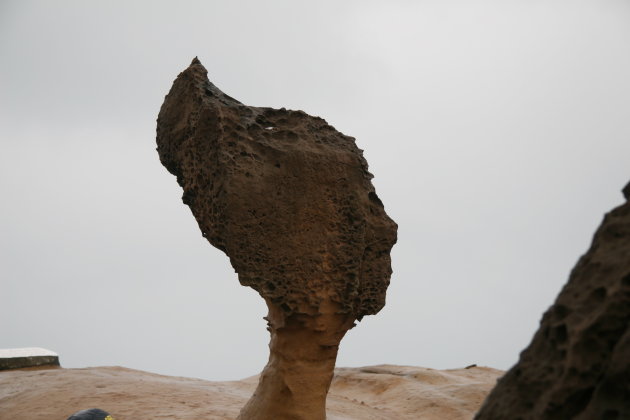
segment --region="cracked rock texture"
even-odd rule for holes
[[[268,322],[271,335],[269,363],[263,372],[256,392],[241,414],[242,419],[274,418],[325,419],[325,400],[332,376],[339,342],[347,330],[365,315],[375,314],[385,305],[385,295],[391,274],[390,251],[396,240],[397,226],[387,215],[372,185],[367,163],[352,138],[337,131],[324,120],[299,111],[246,106],[223,93],[207,79],[207,71],[195,58],[190,66],[177,77],[159,112],[157,130],[158,152],[162,163],[177,179],[184,191],[183,200],[191,209],[205,238],[228,255],[242,285],[253,287],[265,300],[269,309]]]
[[[630,419],[630,203],[626,202],[606,215],[595,235],[590,249],[578,262],[553,306],[544,314],[540,327],[529,346],[521,354],[519,362],[501,378],[486,400],[475,420],[521,419],[526,420],[615,420]],[[630,198],[630,183],[624,189],[625,199]]]

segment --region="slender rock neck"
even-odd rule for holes
[[[271,336],[269,360],[261,375],[257,389],[238,417],[239,420],[324,420],[326,416],[326,398],[333,376],[339,343],[346,333],[354,324],[354,317],[348,314],[337,313],[336,306],[330,302],[323,303],[317,315],[293,314],[288,315],[276,305],[267,300],[269,311],[267,319]]]

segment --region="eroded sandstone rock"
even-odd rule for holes
[[[158,115],[157,141],[160,160],[184,189],[183,201],[190,207],[205,238],[228,255],[241,284],[254,288],[266,301],[269,311],[267,318],[271,335],[270,358],[254,395],[241,413],[241,419],[324,419],[326,394],[331,381],[339,342],[358,318],[378,312],[385,305],[385,295],[391,273],[390,251],[396,240],[397,225],[387,216],[370,180],[367,163],[352,138],[340,133],[322,119],[297,111],[246,106],[226,95],[208,81],[206,70],[196,58],[176,79]]]
[[[554,304],[544,315],[540,327],[528,348],[523,351],[519,361],[498,383],[485,402],[475,419],[480,420],[518,419],[527,420],[615,420],[630,419],[630,203],[626,202],[606,215],[595,235],[590,249],[578,262]],[[630,199],[630,183],[624,189],[625,198]]]

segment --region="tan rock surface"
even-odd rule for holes
[[[196,379],[164,376],[120,367],[99,367],[82,369],[15,370],[0,372],[0,418],[15,420],[63,420],[78,410],[97,407],[109,412],[118,420],[157,419],[198,420],[234,419],[255,388],[258,381],[258,376],[239,381],[213,382]],[[478,366],[470,369],[438,370],[414,367],[383,365],[363,368],[338,368],[328,396],[327,415],[328,420],[459,420],[470,420],[502,371]]]

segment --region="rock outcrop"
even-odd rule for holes
[[[299,111],[246,106],[223,93],[208,80],[206,70],[195,57],[189,68],[178,75],[158,115],[157,142],[161,162],[177,179],[184,191],[183,200],[191,209],[205,239],[228,255],[242,285],[253,287],[265,300],[269,310],[267,318],[271,336],[269,361],[261,375],[258,388],[241,413],[241,419],[325,419],[325,396],[331,383],[339,343],[348,329],[364,316],[377,313],[385,304],[385,295],[391,274],[390,251],[396,240],[397,226],[387,215],[372,185],[367,163],[352,138],[338,132],[324,120]]]
[[[14,348],[12,349],[0,349],[0,370],[18,369],[36,367],[49,366],[56,367],[60,366],[59,360],[59,356],[55,353],[49,350],[41,348]]]
[[[590,249],[578,262],[554,304],[544,315],[540,327],[528,348],[522,352],[519,362],[502,377],[485,402],[475,420],[513,419],[518,420],[615,420],[630,419],[630,203],[626,202],[606,215],[595,235]],[[630,184],[623,189],[626,199],[630,199]]]

